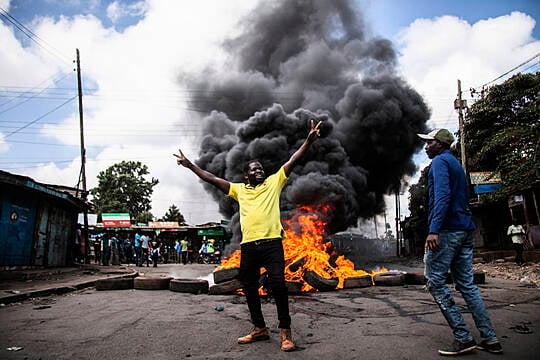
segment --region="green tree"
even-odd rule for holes
[[[155,219],[152,213],[148,211],[145,211],[140,213],[135,217],[135,222],[138,223],[142,223],[147,224]]]
[[[177,206],[173,204],[169,206],[169,208],[165,214],[159,221],[176,222],[180,225],[187,225],[184,217]]]
[[[534,74],[518,74],[501,84],[492,87],[488,90],[487,95],[472,105],[468,110],[464,127],[466,152],[468,156],[468,165],[469,171],[500,171],[502,179],[502,187],[488,196],[483,197],[483,201],[495,201],[503,199],[512,194],[528,188],[539,179],[540,158],[538,154],[540,137],[540,73]]]
[[[150,211],[151,207],[151,202],[150,198],[153,192],[153,187],[158,184],[159,180],[152,178],[148,180],[144,177],[149,174],[147,166],[139,162],[127,161],[123,161],[109,167],[105,170],[100,172],[98,176],[98,186],[89,191],[93,197],[93,203],[96,205],[98,216],[105,212],[129,212],[132,219],[137,219],[139,215]]]

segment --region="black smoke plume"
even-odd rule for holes
[[[358,217],[367,218],[382,212],[385,206],[383,195],[395,190],[404,175],[412,175],[416,169],[411,157],[422,146],[415,133],[425,132],[429,111],[420,95],[395,73],[396,54],[391,42],[384,39],[367,37],[364,21],[358,9],[352,8],[352,1],[283,0],[264,2],[241,23],[242,35],[224,42],[224,46],[230,56],[226,72],[208,69],[203,74],[181,80],[198,95],[190,99],[198,110],[209,113],[204,120],[204,136],[197,165],[232,182],[244,182],[242,169],[246,160],[260,159],[268,175],[273,173],[298,149],[309,132],[310,120],[323,121],[321,138],[314,143],[307,154],[294,169],[282,194],[281,202],[283,216],[302,205],[329,204],[333,210],[329,219],[328,233],[340,231],[357,222]],[[236,203],[209,185],[205,185],[219,203],[221,213],[232,220],[235,237],[240,236]]]

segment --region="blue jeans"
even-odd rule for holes
[[[239,279],[243,284],[247,302],[253,324],[257,327],[262,328],[266,327],[265,321],[262,313],[260,297],[258,292],[261,266],[265,268],[268,274],[268,283],[274,297],[277,310],[279,323],[278,327],[284,329],[289,329],[291,324],[291,318],[289,314],[288,299],[288,293],[284,277],[285,260],[284,259],[284,252],[281,239],[277,238],[275,239],[265,239],[241,245],[241,255]]]
[[[474,284],[472,263],[474,238],[473,231],[442,231],[439,235],[440,252],[434,253],[429,249],[426,258],[426,270],[427,286],[452,330],[456,341],[467,341],[473,338],[465,323],[458,306],[455,302],[451,291],[446,285],[447,274],[450,269],[457,290],[461,293],[474,320],[475,324],[483,340],[492,341],[497,341],[496,335],[477,286]]]

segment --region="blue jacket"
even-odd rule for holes
[[[472,219],[469,203],[468,187],[465,173],[461,165],[448,149],[443,149],[440,153],[435,156],[432,161],[428,176],[429,208],[429,233],[436,234],[444,230],[456,231],[461,230],[474,230],[475,226]]]

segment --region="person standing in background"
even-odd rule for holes
[[[524,245],[526,236],[526,232],[522,225],[518,223],[517,219],[513,217],[512,223],[507,230],[507,234],[510,238],[516,251],[515,263],[520,266],[524,265],[525,263],[523,256]]]

